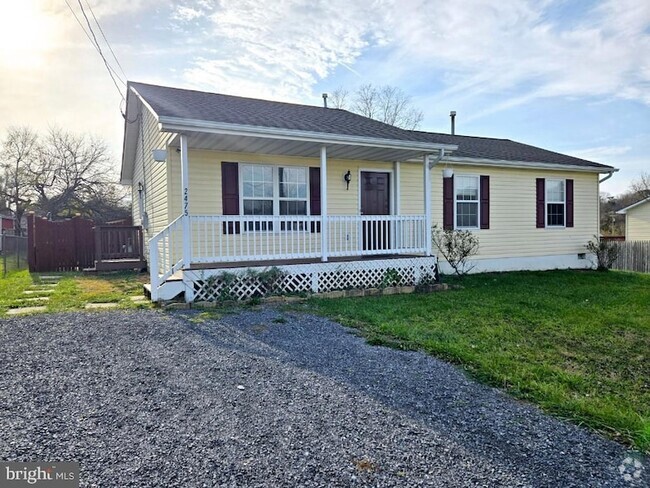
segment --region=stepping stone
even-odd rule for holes
[[[37,297],[27,298],[23,298],[20,300],[31,302],[38,302],[49,301],[50,299],[50,297],[46,296],[42,297]]]
[[[138,302],[145,301],[148,299],[143,295],[140,295],[138,296],[133,296],[129,298],[134,302]]]
[[[30,285],[29,289],[37,290],[52,289],[57,287],[59,285],[57,284],[40,284],[36,285]]]
[[[47,310],[47,307],[43,306],[34,306],[32,307],[27,307],[13,308],[8,310],[7,313],[9,315],[15,315],[26,314],[30,313],[43,312]]]
[[[50,276],[42,276],[40,277],[41,281],[57,281],[61,279],[62,277],[63,276],[52,275]]]
[[[119,306],[119,304],[117,303],[112,302],[110,303],[89,303],[85,305],[85,309],[104,309],[115,308]]]
[[[40,289],[38,290],[24,290],[23,293],[26,294],[31,295],[45,293],[50,293],[54,292],[54,289]]]

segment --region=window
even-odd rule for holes
[[[565,199],[566,194],[565,189],[565,180],[550,180],[546,179],[546,223],[547,227],[561,227],[565,226],[565,212],[566,208]]]
[[[479,176],[455,176],[455,195],[456,217],[456,228],[462,228],[471,229],[479,227]]]
[[[308,215],[308,188],[307,167],[285,167],[265,165],[241,164],[242,203],[243,215],[265,216],[282,215],[288,216],[295,215]],[[261,221],[247,222],[244,228],[248,230],[273,230],[273,221]],[[280,230],[302,230],[305,223],[301,222],[283,222]]]

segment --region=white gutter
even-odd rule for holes
[[[253,136],[275,139],[279,139],[326,144],[335,144],[363,146],[391,149],[396,149],[427,152],[438,151],[442,149],[456,150],[458,145],[440,144],[412,141],[406,141],[347,135],[298,130],[224,123],[199,120],[160,116],[159,121],[161,130],[167,132],[203,132],[227,135]]]
[[[607,176],[606,176],[599,180],[599,183],[602,183],[607,180],[611,178],[614,174],[614,173],[619,171],[619,169],[617,168],[610,171],[608,172]]]
[[[431,170],[435,165],[439,163],[442,158],[444,157],[445,153],[445,149],[443,148],[444,149],[440,149],[439,154],[435,159],[429,161],[429,169]]]
[[[469,158],[449,156],[445,158],[445,162],[461,165],[474,166],[486,166],[503,167],[525,169],[547,169],[568,170],[580,172],[608,173],[618,171],[618,168],[591,166],[585,166],[553,163],[533,162],[487,159],[475,158]],[[408,162],[420,162],[420,160],[413,159],[409,159]]]

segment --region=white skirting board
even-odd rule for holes
[[[594,268],[594,264],[588,255],[584,258],[580,258],[578,254],[570,254],[568,255],[558,255],[519,257],[499,258],[485,258],[472,260],[471,264],[476,266],[469,273],[520,271],[528,271],[563,269],[587,269]],[[454,272],[447,262],[441,259],[439,263],[440,272],[443,274],[451,274]]]

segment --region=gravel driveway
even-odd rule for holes
[[[138,487],[195,486],[557,486],[648,486],[648,461],[642,458],[636,479],[625,448],[574,426],[543,415],[534,407],[514,401],[496,390],[476,384],[452,366],[419,353],[370,346],[347,329],[326,319],[268,308],[241,312],[202,322],[196,313],[166,313],[150,311],[60,314],[0,320],[0,460],[78,460],[82,470],[82,486]]]

